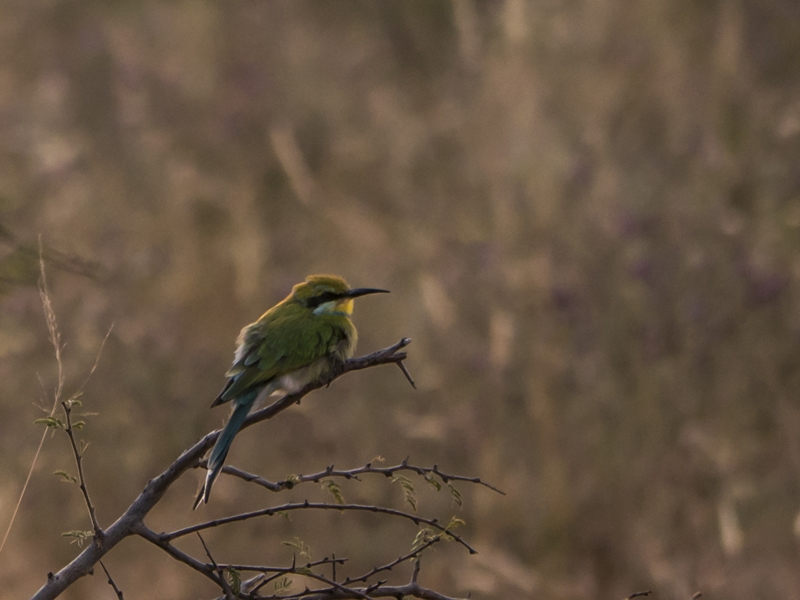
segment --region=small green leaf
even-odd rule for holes
[[[238,597],[241,591],[241,573],[237,570],[229,567],[224,570],[224,575],[233,593],[234,597]]]
[[[58,429],[65,429],[65,424],[61,420],[56,417],[49,416],[47,417],[39,418],[34,421],[35,424],[43,424],[49,428]]]
[[[82,402],[79,398],[83,395],[84,391],[77,391],[69,400],[65,401],[68,407],[77,406],[82,406]]]
[[[304,567],[300,567],[295,569],[294,571],[298,574],[302,575],[313,576],[314,574],[312,570],[309,567],[305,566]]]
[[[446,541],[452,541],[455,539],[450,532],[457,527],[465,524],[465,521],[457,517],[453,516],[444,531],[440,535],[441,538]]]
[[[423,546],[431,541],[437,537],[433,534],[432,530],[426,527],[427,528],[421,528],[417,534],[412,544],[412,551],[419,550]]]
[[[459,507],[463,507],[463,503],[462,498],[460,493],[453,485],[448,482],[447,486],[449,489],[454,501]]]
[[[86,540],[93,538],[93,531],[86,531],[75,530],[62,533],[62,537],[68,537],[73,538],[70,544],[77,544],[80,548]]]
[[[441,491],[442,487],[440,482],[435,478],[433,474],[429,473],[425,473],[424,476],[425,481],[431,485],[435,488],[437,492]]]
[[[345,502],[340,486],[335,482],[331,480],[326,480],[321,483],[323,488],[330,492],[334,497],[336,503],[340,504],[344,504]]]
[[[397,475],[392,478],[392,483],[398,483],[403,488],[405,500],[412,508],[415,513],[417,512],[417,501],[413,484],[409,478],[403,475]]]
[[[447,531],[449,531],[463,525],[465,525],[465,521],[455,516],[453,516],[448,524],[446,528]]]
[[[297,550],[299,555],[307,558],[312,561],[312,555],[309,546],[304,543],[299,537],[295,537],[294,541],[282,541],[281,544],[282,545],[293,548]]]
[[[85,421],[78,421],[72,424],[73,429],[78,430],[82,430],[85,426],[86,425]]]
[[[78,483],[78,478],[62,470],[56,470],[53,474],[61,477],[63,481],[74,483]]]

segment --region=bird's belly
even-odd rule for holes
[[[275,394],[288,394],[298,392],[310,382],[318,380],[330,370],[330,360],[326,357],[314,362],[306,366],[275,378],[267,388],[269,391],[264,396]]]

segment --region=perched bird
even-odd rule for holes
[[[334,367],[354,355],[358,332],[350,319],[353,310],[354,298],[375,293],[388,293],[387,290],[368,288],[351,289],[342,277],[330,275],[313,275],[306,278],[305,282],[295,285],[288,296],[261,316],[257,321],[243,328],[239,335],[233,364],[226,374],[229,380],[211,406],[232,402],[232,412],[209,456],[206,479],[195,501],[194,509],[202,502],[208,502],[211,488],[222,467],[233,440],[250,411],[273,393],[293,393],[329,374]]]

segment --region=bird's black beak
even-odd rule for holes
[[[390,293],[388,290],[372,288],[357,288],[348,291],[345,295],[345,297],[350,298],[354,298],[370,294],[381,293]]]

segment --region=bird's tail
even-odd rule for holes
[[[244,397],[234,400],[235,407],[218,438],[212,450],[208,459],[207,473],[205,481],[196,498],[193,509],[197,508],[201,502],[207,503],[209,499],[211,488],[223,465],[234,438],[239,431],[247,416],[253,404],[253,398]]]

